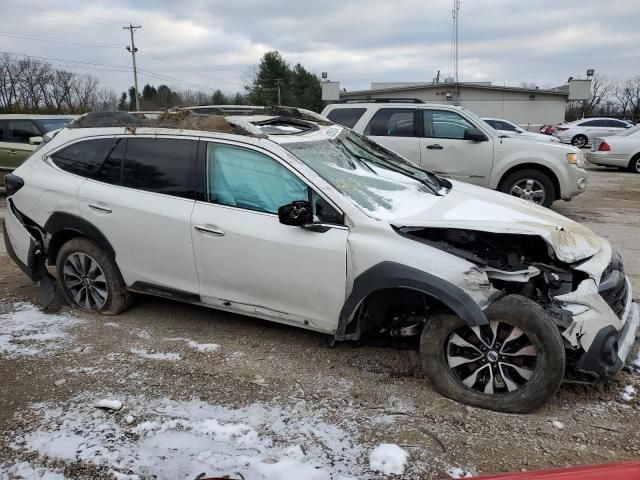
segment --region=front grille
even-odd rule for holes
[[[620,319],[623,317],[627,301],[628,289],[624,270],[620,256],[616,253],[614,253],[612,260],[603,273],[599,287],[599,292],[602,297]]]

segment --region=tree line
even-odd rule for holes
[[[601,74],[597,74],[592,78],[591,91],[591,98],[586,101],[572,101],[567,104],[566,120],[569,121],[588,116],[598,116],[624,118],[635,122],[640,121],[640,76],[624,79],[614,79]]]
[[[8,55],[0,56],[0,113],[36,113],[55,114],[84,113],[90,111],[135,110],[135,92],[133,86],[118,96],[112,88],[101,87],[98,78],[90,74],[80,74],[57,67],[47,62],[27,58],[23,59]],[[141,110],[160,110],[174,107],[213,104],[270,106],[278,104],[278,88],[281,104],[319,111],[323,108],[319,78],[299,63],[292,67],[276,50],[265,54],[258,65],[251,67],[243,92],[228,94],[217,88],[211,93],[190,89],[177,89],[164,84],[156,86],[147,83],[139,93]]]

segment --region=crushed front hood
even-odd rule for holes
[[[397,227],[415,227],[452,228],[511,234],[538,235],[550,245],[558,259],[566,263],[574,263],[587,259],[591,259],[574,268],[587,272],[597,280],[611,258],[611,248],[607,241],[601,238],[584,226],[550,210],[511,196],[461,182],[452,181],[452,189],[429,208],[415,215],[392,219],[390,223]]]

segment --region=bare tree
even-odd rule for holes
[[[592,78],[591,89],[591,96],[589,100],[584,103],[584,114],[589,115],[600,105],[606,102],[615,91],[615,83],[604,75],[597,74]]]
[[[96,93],[98,82],[96,78],[90,75],[86,75],[82,76],[77,76],[73,79],[70,98],[71,98],[72,109],[79,113],[89,112],[96,103]]]
[[[93,106],[94,110],[103,111],[114,111],[118,109],[118,104],[119,100],[117,95],[114,90],[109,88],[103,87],[97,91],[96,96],[96,104]]]

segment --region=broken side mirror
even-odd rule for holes
[[[278,216],[281,224],[293,226],[302,226],[313,222],[312,204],[307,201],[295,201],[291,203],[283,206],[278,209]]]
[[[477,128],[470,127],[465,129],[463,138],[466,140],[481,141],[487,141],[488,139],[484,133],[480,130]]]

